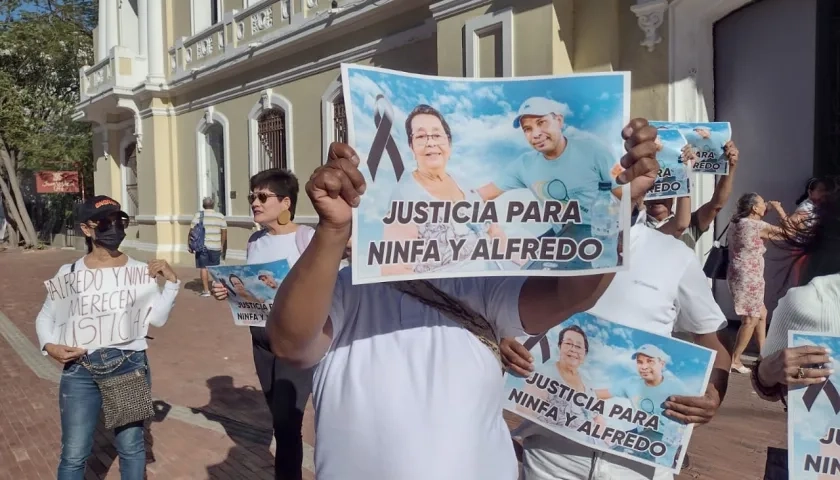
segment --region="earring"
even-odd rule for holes
[[[291,220],[291,214],[289,210],[285,210],[279,213],[277,220],[280,225],[284,225],[288,224]]]

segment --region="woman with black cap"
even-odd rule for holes
[[[114,428],[116,448],[119,457],[121,479],[140,480],[144,478],[146,461],[143,420],[151,416],[150,372],[145,351],[147,347],[145,333],[139,333],[128,341],[99,348],[86,348],[61,344],[74,342],[62,341],[54,326],[64,312],[58,311],[52,296],[48,296],[36,320],[36,329],[42,351],[64,365],[59,388],[59,402],[62,432],[61,453],[57,476],[58,480],[83,480],[86,462],[92,451],[94,432],[102,409],[105,413],[106,425]],[[80,271],[124,267],[146,267],[142,263],[119,251],[129,217],[122,211],[118,202],[106,196],[95,196],[84,202],[77,211],[77,219],[87,244],[87,254],[72,264],[62,265],[56,276]],[[153,300],[145,318],[148,324],[160,327],[166,323],[181,283],[165,260],[154,260],[148,263],[148,274],[152,277],[165,279],[165,286]]]

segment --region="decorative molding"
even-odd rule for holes
[[[198,59],[211,55],[213,52],[213,36],[211,36],[201,40],[196,44],[196,55]]]
[[[126,130],[123,134],[119,147],[120,182],[121,192],[121,197],[120,202],[124,209],[129,202],[129,199],[127,189],[127,179],[126,177],[128,168],[127,163],[127,159],[125,155],[126,150],[131,143],[136,143],[136,140]],[[133,212],[135,220],[140,208],[138,197],[138,199],[137,211]],[[139,186],[139,160],[138,162],[138,171],[136,180],[137,180]],[[135,155],[140,152],[135,148],[136,152]]]
[[[513,9],[508,8],[503,10],[488,13],[468,20],[465,25],[465,73],[467,77],[477,77],[479,73],[480,58],[478,52],[478,43],[480,35],[500,28],[502,37],[502,68],[504,77],[512,77],[514,73],[514,42]]]
[[[252,36],[260,32],[273,26],[273,13],[272,8],[269,7],[252,15],[250,19],[251,29],[251,34]]]
[[[439,21],[456,15],[468,11],[475,9],[482,6],[491,4],[493,0],[444,0],[433,4],[429,7],[435,21]]]
[[[281,18],[285,20],[289,19],[291,15],[291,7],[290,0],[281,0],[280,5],[281,14]]]
[[[317,7],[318,5],[318,0],[306,0],[306,5],[308,9],[313,9]]]
[[[639,26],[645,35],[644,39],[640,43],[640,45],[646,47],[649,52],[653,52],[657,44],[661,43],[662,39],[658,32],[664,21],[665,15],[669,5],[667,0],[637,0],[636,4],[630,7],[631,11],[637,16]]]
[[[138,155],[142,150],[142,139],[143,135],[142,126],[142,121],[138,107],[133,99],[125,98],[119,98],[117,101],[117,108],[121,108],[129,110],[132,112],[134,121],[134,135],[137,145],[136,147]]]
[[[184,104],[166,109],[157,109],[154,114],[175,116],[222,103],[233,99],[263,91],[268,88],[285,84],[336,68],[342,63],[354,63],[388,51],[429,38],[435,33],[435,21],[429,20],[422,25],[405,31],[345,50],[300,66],[295,67],[260,78],[243,86],[237,86],[205,96]],[[151,110],[144,110],[144,118],[152,115]],[[197,76],[207,75],[203,72],[199,72]]]

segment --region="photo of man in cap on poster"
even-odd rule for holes
[[[664,416],[665,404],[669,397],[686,394],[686,386],[678,379],[666,372],[666,366],[670,361],[670,357],[659,347],[649,344],[644,344],[637,348],[631,357],[636,362],[636,369],[639,376],[614,388],[604,389],[596,389],[596,393],[600,399],[604,400],[616,397],[621,397],[629,399],[634,410],[645,412],[646,414],[660,416],[657,428],[636,427],[634,432],[653,442],[664,442],[668,447],[677,442],[680,435],[683,430],[680,425]],[[671,465],[679,451],[672,451],[667,455],[655,460],[648,452],[634,454],[662,464]],[[677,438],[665,438],[668,431],[673,434],[668,436]]]
[[[615,182],[617,159],[606,145],[593,136],[575,135],[568,136],[563,133],[564,119],[568,106],[546,97],[532,97],[522,103],[513,122],[513,128],[520,129],[533,150],[523,154],[497,175],[493,181],[477,190],[484,201],[491,201],[511,190],[528,188],[539,201],[555,200],[565,203],[571,200],[578,200],[582,218],[582,224],[553,225],[540,237],[568,237],[579,241],[591,237],[590,218],[589,211],[597,196],[599,182],[611,182],[613,195],[620,199],[621,189]],[[565,264],[566,268],[577,269],[589,267],[589,263],[576,258]],[[539,262],[533,262],[528,268],[540,268]]]

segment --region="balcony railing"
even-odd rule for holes
[[[319,12],[330,8],[330,0],[265,0],[241,11],[233,10],[225,14],[223,21],[188,38],[180,38],[169,50],[169,78],[176,80],[219,62],[225,57],[259,45],[289,27],[303,24],[306,20]]]
[[[80,68],[80,100],[83,101],[96,96],[110,89],[125,89],[129,91],[144,81],[148,73],[147,58],[136,55],[131,49],[115,45],[111,50],[108,56],[93,66]]]

